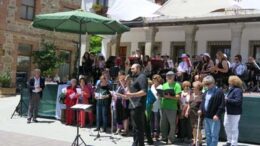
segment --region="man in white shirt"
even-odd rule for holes
[[[247,70],[247,69],[246,65],[242,64],[242,56],[238,54],[239,55],[235,55],[234,60],[234,64],[233,62],[231,66],[232,70],[232,73],[236,75],[242,79],[244,78],[244,74]]]
[[[42,92],[45,86],[45,79],[40,76],[41,72],[40,69],[35,69],[34,72],[34,77],[30,79],[29,84],[30,93],[31,93],[29,98],[29,102],[28,115],[27,122],[28,124],[32,122],[30,121],[33,120],[33,122],[38,122],[36,118],[37,118],[38,112],[39,103],[42,96]]]

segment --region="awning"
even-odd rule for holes
[[[108,9],[107,13],[110,18],[117,20],[126,21],[130,21],[140,17],[150,17],[159,16],[155,14],[154,14],[161,6],[151,2],[147,0],[115,0],[114,4]]]

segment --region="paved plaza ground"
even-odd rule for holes
[[[16,96],[8,97],[4,98],[0,98],[0,146],[70,146],[74,139],[76,135],[76,127],[71,126],[67,126],[63,124],[58,120],[48,119],[39,118],[39,123],[35,123],[27,124],[25,117],[14,116],[11,120],[10,118],[15,108],[18,103],[20,96],[18,95]],[[128,137],[114,136],[114,139],[111,139],[110,134],[101,133],[101,138],[97,140],[94,140],[95,136],[89,136],[98,134],[92,130],[94,129],[85,128],[81,128],[80,133],[82,137],[87,144],[91,146],[131,146],[132,142],[132,137]],[[249,144],[240,144],[240,146],[253,146],[255,145]],[[154,145],[162,145],[159,141]],[[221,142],[223,143],[219,143],[219,146],[221,146],[225,143]]]

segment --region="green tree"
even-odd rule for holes
[[[96,54],[100,53],[101,52],[101,48],[102,42],[101,44],[102,40],[102,37],[101,37],[94,35],[90,37],[90,52],[92,52]]]
[[[33,57],[34,63],[36,63],[39,69],[41,69],[42,74],[45,76],[52,76],[54,73],[55,69],[57,69],[63,62],[64,64],[64,59],[63,54],[60,54],[59,57],[56,53],[56,46],[52,43],[43,41],[41,45],[41,49],[38,51],[34,51],[33,53]]]

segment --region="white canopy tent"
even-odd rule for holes
[[[115,0],[113,5],[110,7],[109,8],[107,12],[108,16],[112,18],[112,19],[126,21],[130,21],[135,19],[139,17],[152,17],[157,16],[159,15],[154,14],[161,6],[151,2],[147,0]]]
[[[238,3],[233,0],[170,0],[164,4],[162,8],[157,11],[157,13],[167,16],[182,17],[196,17],[201,16],[220,9],[230,8],[236,6],[237,8],[238,4]]]

